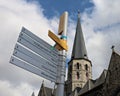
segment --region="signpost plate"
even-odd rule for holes
[[[11,63],[15,65],[28,71],[40,76],[53,82],[57,81],[56,80],[56,76],[55,78],[54,76],[49,74],[49,73],[39,69],[38,68],[28,64],[28,63],[22,61],[12,56],[10,62]]]
[[[51,61],[52,62],[56,64],[56,63],[58,60],[58,54],[55,50],[54,52],[54,48],[53,50],[51,45],[51,47],[47,47],[43,46],[44,44],[44,42],[40,43],[31,38],[25,34],[23,33],[21,33],[18,39],[18,42],[25,46],[26,47],[30,49],[40,55],[46,59]]]
[[[17,48],[14,50],[13,55],[21,59],[22,60],[23,60],[33,65],[34,66],[35,66],[43,70],[45,70],[51,73],[53,74],[51,75],[56,74],[57,70],[56,71],[57,67],[58,66],[56,66],[50,62],[39,56],[38,56],[35,54],[26,49],[21,46],[18,46],[17,44]]]
[[[46,47],[46,48],[50,48],[54,46],[52,46],[37,36],[25,28],[23,26],[21,32],[25,33],[27,35],[41,44],[42,42],[42,45]],[[58,52],[58,50],[54,48],[54,50],[51,50],[57,54]]]
[[[31,32],[23,27],[21,31],[17,42],[18,42],[15,47],[13,54],[13,56],[11,58],[10,63],[11,63],[22,68],[35,74],[47,79],[51,81],[56,82],[57,74],[58,60],[59,62],[58,58],[59,60],[58,50],[54,48],[49,44],[40,38],[35,35]]]

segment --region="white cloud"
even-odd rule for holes
[[[27,86],[26,89],[30,87],[31,89],[31,85],[35,90],[38,89],[39,91],[39,88],[43,79],[44,78],[42,78],[24,70],[13,65],[9,63],[10,57],[12,53],[16,42],[19,34],[22,27],[23,26],[32,31],[32,32],[40,37],[49,43],[54,44],[52,40],[48,37],[48,30],[51,29],[52,31],[56,31],[57,29],[58,18],[57,17],[53,17],[53,18],[48,20],[43,14],[43,10],[39,5],[38,7],[37,2],[28,3],[24,0],[9,0],[11,1],[0,0],[0,23],[0,54],[0,80],[2,80],[0,83],[5,85],[7,87],[0,86],[1,90],[0,91],[0,95],[3,96],[7,96],[7,94],[4,90],[5,90],[9,91],[9,96],[30,96],[30,94],[22,88],[25,86]],[[47,80],[44,80],[48,87],[49,86],[53,87],[53,83]],[[32,95],[32,91],[35,91],[30,89],[30,91],[29,91]],[[10,81],[8,82],[4,82],[5,80]],[[13,88],[10,87],[12,86]],[[4,89],[3,91],[2,88]],[[26,85],[27,83],[28,85]],[[15,93],[14,91],[15,89]],[[25,92],[22,92],[23,91]]]
[[[38,93],[38,90],[35,89],[30,85],[26,83],[22,83],[21,85],[18,86],[13,86],[13,85],[12,86],[10,82],[7,81],[2,81],[0,80],[0,84],[1,86],[0,86],[0,94],[1,96],[31,96],[33,90],[35,93]],[[5,90],[7,90],[7,92]],[[37,95],[37,94],[36,95]]]
[[[83,24],[82,22],[83,31],[86,37],[86,44],[88,52],[88,56],[89,56],[93,63],[93,78],[99,77],[99,76],[105,67],[107,69],[109,63],[111,52],[110,48],[111,48],[112,45],[115,45],[115,50],[118,50],[120,52],[119,48],[120,46],[120,37],[119,39],[120,33],[119,29],[120,27],[120,20],[119,16],[120,14],[119,5],[120,1],[119,0],[115,0],[113,3],[113,0],[93,0],[94,6],[91,14],[87,13],[89,12],[84,12],[82,15]]]
[[[116,23],[120,21],[119,14],[120,16],[120,13],[118,9],[119,9],[119,5],[120,1],[119,0],[115,0],[113,3],[113,0],[93,0],[93,2],[95,5],[94,11],[92,15],[94,16],[95,24],[96,22],[96,28],[97,26],[99,29],[99,27],[103,27],[104,26],[110,25],[114,23]],[[98,27],[97,25],[98,23],[99,25],[100,26]]]

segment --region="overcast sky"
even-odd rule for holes
[[[0,0],[0,96],[31,96],[32,92],[34,91],[36,96],[37,96],[40,87],[43,79],[44,80],[45,80],[45,86],[52,87],[53,87],[53,83],[38,76],[24,70],[9,63],[10,58],[12,54],[19,34],[22,27],[23,26],[25,27],[41,38],[43,39],[52,45],[55,43],[47,36],[49,28],[52,31],[57,34],[59,18],[61,14],[65,11],[69,11],[68,33],[68,43],[69,49],[67,59],[70,59],[71,55],[72,48],[77,20],[77,10],[80,10],[81,14],[81,21],[83,33],[85,38],[86,46],[88,54],[89,59],[92,61],[93,77],[94,79],[98,77],[104,69],[107,69],[109,62],[111,54],[111,46],[115,44],[115,49],[119,54],[120,52],[120,12],[119,8],[120,0],[65,0],[67,1],[59,0],[54,1],[52,0],[39,0]]]

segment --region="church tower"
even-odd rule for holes
[[[91,62],[88,58],[88,57],[85,44],[82,30],[80,22],[80,13],[78,13],[78,19],[77,24],[75,37],[73,47],[71,59],[69,63],[68,64],[68,76],[66,84],[67,82],[67,94],[70,94],[76,87],[79,91],[84,86],[88,79],[92,79],[92,66]]]

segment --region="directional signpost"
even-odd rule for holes
[[[54,49],[53,48],[53,47],[35,35],[31,32],[27,30],[27,29],[23,27],[20,34],[18,39],[18,43],[16,45],[14,50],[13,55],[11,58],[10,63],[11,63],[24,69],[36,74],[49,80],[53,82],[56,82],[57,74],[57,63],[55,62],[58,62],[59,55],[58,54],[58,50]]]
[[[46,79],[56,83],[57,84],[56,95],[57,96],[64,96],[64,88],[66,68],[65,63],[66,65],[66,52],[68,49],[67,42],[66,38],[67,40],[66,32],[67,34],[67,22],[68,14],[66,11],[61,17],[60,19],[58,35],[61,35],[61,38],[57,37],[55,34],[50,31],[49,32],[48,34],[50,38],[54,40],[56,43],[55,48],[37,36],[25,28],[23,27],[21,31],[18,39],[14,49],[13,55],[11,56],[10,63],[11,63],[17,66],[35,74],[40,76]]]

